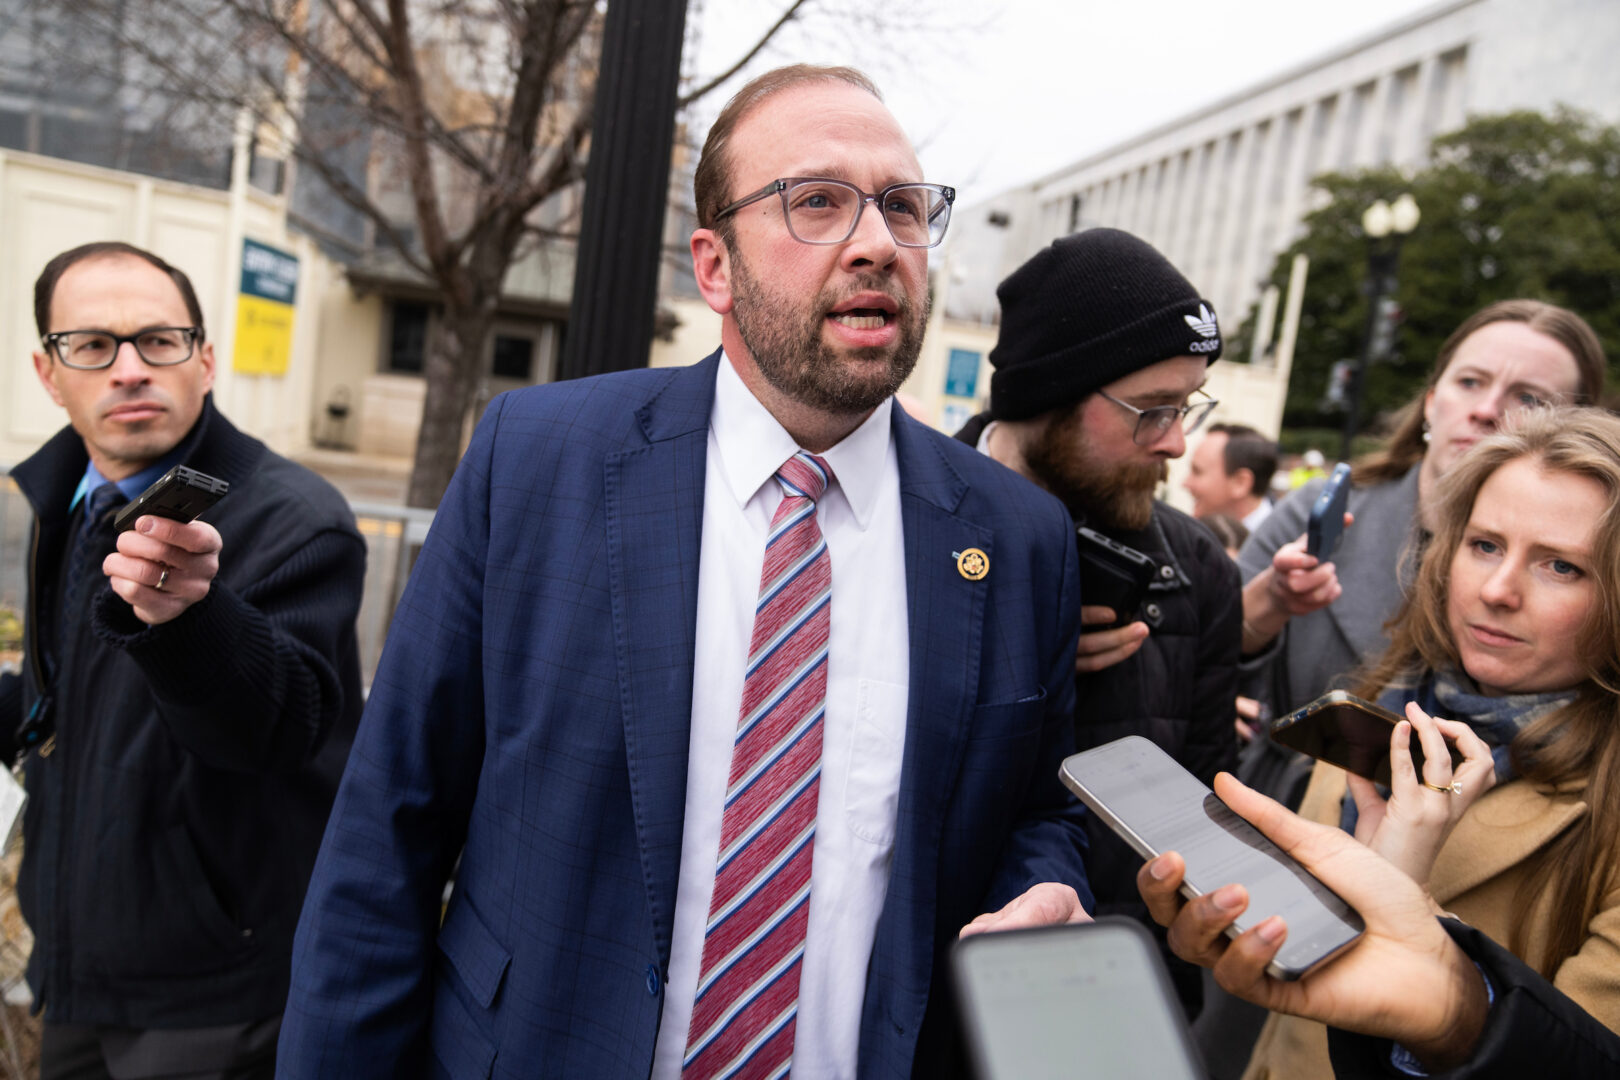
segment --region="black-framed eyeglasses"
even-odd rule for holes
[[[202,336],[201,328],[196,326],[172,327],[159,326],[145,328],[126,336],[103,330],[75,330],[46,334],[42,341],[48,351],[67,367],[82,370],[101,370],[112,365],[123,343],[131,343],[144,363],[154,366],[170,366],[185,362],[193,355],[196,343]]]
[[[828,245],[846,242],[854,234],[861,214],[868,203],[877,203],[894,242],[903,247],[930,248],[937,246],[944,238],[956,192],[949,186],[926,183],[904,183],[891,185],[872,195],[847,182],[827,178],[789,177],[779,179],[719,210],[716,221],[774,194],[780,194],[788,230],[795,240],[808,244]]]
[[[1101,396],[1134,414],[1137,418],[1133,436],[1134,444],[1141,446],[1151,445],[1163,437],[1178,419],[1182,421],[1184,433],[1189,434],[1197,430],[1219,403],[1200,389],[1194,392],[1203,395],[1204,400],[1191,401],[1181,406],[1161,406],[1142,409],[1120,400],[1101,390],[1097,391]]]

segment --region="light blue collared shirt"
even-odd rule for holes
[[[182,451],[178,445],[160,460],[135,474],[114,483],[128,500],[132,500],[179,462]],[[70,514],[88,494],[109,481],[92,462],[87,464],[86,470],[73,495],[68,508]]]

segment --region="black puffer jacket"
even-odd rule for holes
[[[1162,503],[1156,503],[1149,527],[1138,532],[1109,532],[1110,537],[1151,557],[1159,566],[1160,578],[1151,586],[1145,605],[1151,635],[1131,658],[1099,672],[1077,675],[1076,740],[1081,751],[1132,734],[1143,735],[1158,744],[1207,785],[1218,771],[1236,767],[1236,741],[1233,723],[1241,633],[1241,595],[1237,566],[1210,531],[1190,517]],[[1140,860],[1120,843],[1113,849],[1098,841],[1114,841],[1111,831],[1093,821],[1093,846],[1087,874],[1097,873],[1103,884],[1093,880],[1100,912],[1113,902],[1141,910],[1134,879]],[[1110,853],[1120,856],[1129,866],[1106,866]]]
[[[230,494],[204,515],[224,538],[219,571],[208,595],[170,623],[147,628],[101,578],[86,592],[83,611],[61,613],[62,634],[41,631],[54,618],[60,565],[78,515],[67,508],[87,461],[82,439],[66,428],[12,473],[36,512],[24,674],[0,677],[0,754],[15,755],[14,733],[25,714],[54,722],[55,736],[26,759],[25,851],[18,889],[23,912],[37,937],[27,978],[49,1021],[144,1028],[213,1026],[270,1017],[282,1011],[288,987],[292,935],[361,707],[355,620],[363,587],[365,548],[346,503],[328,483],[232,427],[209,404],[185,442],[183,463],[231,482]]]
[[[1236,740],[1233,723],[1241,638],[1241,585],[1237,566],[1208,529],[1184,513],[1157,501],[1149,527],[1138,532],[1109,532],[1110,537],[1153,558],[1161,570],[1148,595],[1150,635],[1133,657],[1100,672],[1076,675],[1076,749],[1083,750],[1132,734],[1148,737],[1207,785],[1218,771],[1236,768]],[[1091,844],[1085,867],[1097,901],[1095,914],[1127,914],[1151,924],[1134,882],[1142,860],[1094,816],[1086,819]],[[1196,971],[1184,965],[1175,972],[1185,1002],[1196,1001]],[[961,440],[975,445],[988,420],[981,415],[956,434]]]

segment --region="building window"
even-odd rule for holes
[[[534,341],[530,338],[509,336],[497,334],[493,341],[492,375],[497,378],[516,380],[526,384],[533,382]]]
[[[396,300],[391,306],[389,344],[384,371],[400,374],[419,374],[423,372],[429,313],[426,305]]]

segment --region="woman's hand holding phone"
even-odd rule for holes
[[[1270,1009],[1401,1042],[1433,1071],[1460,1063],[1479,1039],[1487,1012],[1486,988],[1478,972],[1437,921],[1438,909],[1427,892],[1394,866],[1335,827],[1309,822],[1222,772],[1213,787],[1223,802],[1356,908],[1367,928],[1353,947],[1296,981],[1272,980],[1265,972],[1289,933],[1283,919],[1274,915],[1232,940],[1223,935],[1245,908],[1249,899],[1242,886],[1230,885],[1185,902],[1179,894],[1185,864],[1179,855],[1168,852],[1142,866],[1136,881],[1153,919],[1169,929],[1169,946],[1181,958],[1210,969],[1219,985],[1236,996]]]
[[[1243,589],[1243,653],[1251,655],[1258,652],[1280,633],[1290,618],[1311,613],[1333,602],[1342,592],[1334,563],[1322,561],[1307,552],[1308,536],[1302,533],[1296,540],[1283,545],[1274,553],[1271,566],[1256,574]],[[1353,524],[1354,515],[1346,511],[1343,518],[1346,529]]]
[[[1390,736],[1391,796],[1386,800],[1369,779],[1347,773],[1349,789],[1358,807],[1356,838],[1407,873],[1417,884],[1426,885],[1437,854],[1466,809],[1497,782],[1490,748],[1464,723],[1431,717],[1413,701],[1406,706],[1407,721],[1395,725]],[[1423,776],[1417,775],[1410,748],[1411,731],[1416,731],[1424,755]],[[1448,740],[1463,754],[1463,762],[1453,770]]]
[[[1328,605],[1343,592],[1337,577],[1335,565],[1331,562],[1323,562],[1307,551],[1307,536],[1302,536],[1279,548],[1273,557],[1268,591],[1275,605],[1289,616],[1308,614]],[[1352,515],[1345,513],[1346,525],[1351,523]]]

